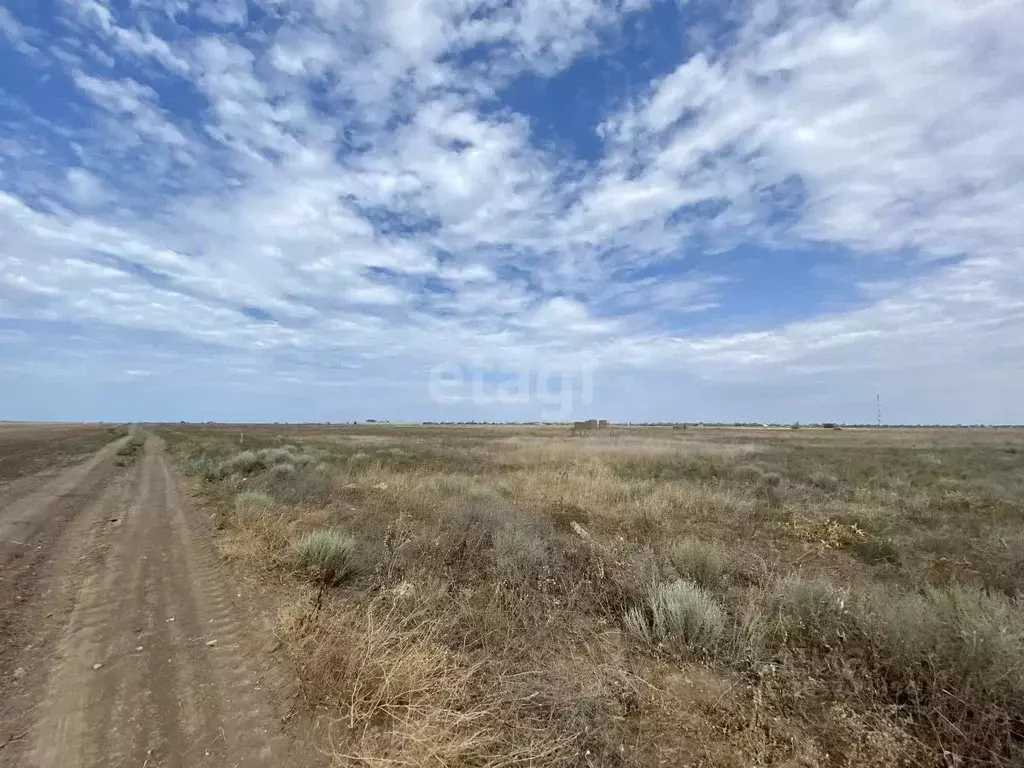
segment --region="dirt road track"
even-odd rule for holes
[[[0,766],[84,766],[205,766],[308,765],[316,762],[283,733],[258,657],[261,643],[233,605],[229,582],[220,570],[204,520],[186,506],[159,441],[151,437],[142,456],[128,469],[115,466],[113,445],[0,511],[0,606],[3,634],[0,692]]]

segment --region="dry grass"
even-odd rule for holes
[[[475,765],[497,768],[506,766],[560,764],[574,751],[577,734],[560,732],[551,726],[527,733],[528,724],[521,721],[520,689],[513,679],[446,643],[451,617],[412,607],[400,598],[380,598],[361,608],[347,606],[319,611],[312,602],[283,609],[278,624],[278,635],[285,642],[302,674],[306,695],[329,704],[335,713],[328,728],[335,761],[341,764],[432,766]],[[522,731],[521,738],[508,738]]]
[[[757,447],[751,444],[706,442],[697,440],[685,440],[639,434],[625,434],[608,431],[583,439],[553,440],[549,437],[511,437],[496,443],[495,450],[509,462],[531,466],[586,461],[594,459],[611,462],[626,463],[673,460],[681,463],[698,458],[734,460],[757,452]]]
[[[169,428],[164,433],[226,523],[221,547],[240,569],[275,576],[286,588],[277,628],[312,711],[327,713],[331,748],[339,765],[535,766],[760,765],[1018,765],[1024,763],[1024,523],[1024,479],[1018,470],[1024,435],[1017,431],[729,430],[615,429],[580,439],[559,428],[284,428],[246,427],[244,448],[218,427]],[[297,549],[342,552],[344,581],[315,599],[294,567]],[[330,531],[345,531],[341,547],[312,547]],[[355,552],[366,566],[348,571]]]

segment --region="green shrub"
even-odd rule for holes
[[[234,473],[249,474],[264,469],[266,466],[256,451],[249,450],[241,452],[230,458],[222,462],[220,466],[220,471],[223,477]]]
[[[291,463],[278,463],[271,466],[270,471],[270,476],[276,480],[286,479],[293,477],[296,473],[296,466]]]
[[[291,450],[287,447],[281,447],[277,448],[268,448],[259,450],[256,454],[258,461],[266,467],[271,467],[282,464],[294,462],[294,456]]]
[[[654,585],[648,591],[645,606],[631,608],[623,618],[627,629],[642,640],[653,644],[661,643],[676,650],[709,652],[716,646],[723,636],[726,626],[725,613],[714,598],[695,583],[683,579],[666,584]]]
[[[311,574],[315,577],[328,583],[336,584],[345,578],[352,570],[356,544],[354,539],[338,531],[322,530],[306,534],[295,543],[295,563],[298,568]]]
[[[727,554],[717,543],[691,538],[687,538],[674,545],[669,553],[670,560],[679,575],[694,582],[705,589],[713,589],[719,587],[724,580],[727,572],[729,559]]]

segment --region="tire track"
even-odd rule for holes
[[[0,509],[0,567],[6,569],[11,561],[36,545],[36,539],[39,533],[57,517],[67,517],[85,504],[108,480],[111,460],[125,440],[119,440],[105,446],[87,460],[59,474],[42,485],[13,500],[6,501]]]
[[[46,670],[38,658],[45,657],[56,642],[63,615],[70,611],[67,588],[49,578],[50,573],[84,570],[88,566],[87,550],[83,544],[86,521],[102,517],[106,509],[116,506],[127,473],[114,465],[113,457],[120,445],[119,441],[106,446],[85,461],[48,478],[15,501],[0,508],[0,744],[27,731],[27,714],[37,702],[45,680]],[[0,754],[0,765],[6,765],[16,748],[8,746]]]
[[[133,471],[108,487],[76,524],[77,547],[52,578],[65,586],[65,601],[72,606],[47,668],[48,674],[20,752],[0,753],[1,765],[79,768],[116,765],[201,767],[307,765],[308,761],[297,762],[262,685],[261,673],[245,622],[238,617],[208,534],[187,511],[159,440],[151,438]]]

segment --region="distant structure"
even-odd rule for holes
[[[602,429],[608,427],[608,421],[604,419],[592,419],[584,421],[577,421],[573,422],[572,431],[571,429],[572,434],[583,434],[596,429]]]
[[[882,423],[881,410],[880,398],[880,394],[876,394],[876,406],[877,426],[881,427]]]

